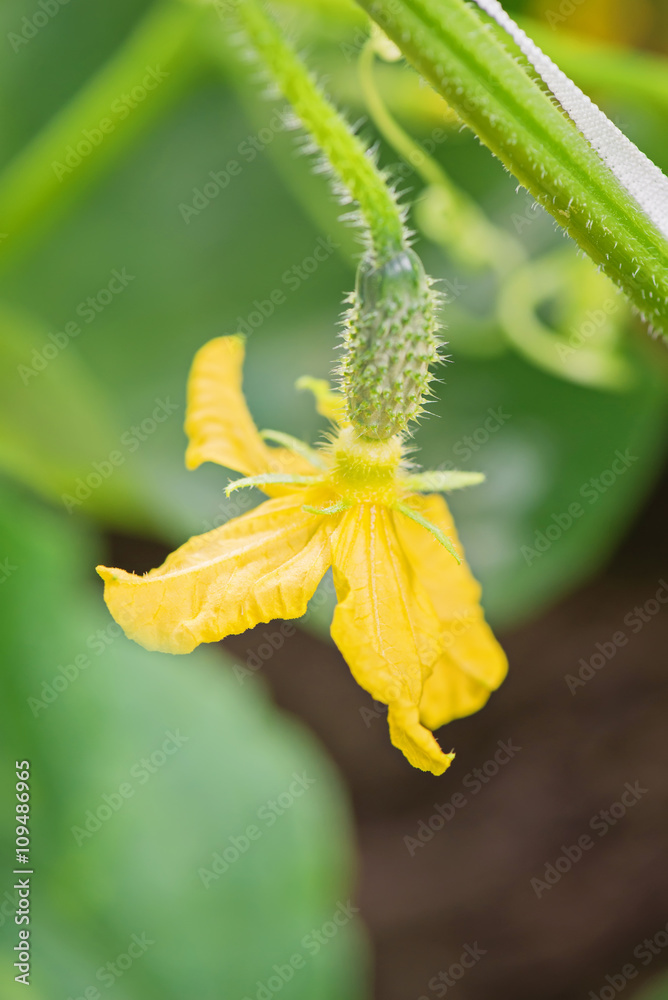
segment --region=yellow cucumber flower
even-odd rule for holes
[[[240,337],[223,337],[211,341],[197,353],[189,380],[186,424],[188,469],[210,460],[247,476],[228,485],[228,492],[243,486],[259,486],[270,498],[245,514],[187,542],[168,557],[163,565],[142,576],[100,566],[108,609],[128,636],[148,649],[187,654],[200,643],[216,641],[274,619],[300,618],[330,564],[338,601],[330,632],[358,683],[377,701],[387,704],[391,740],[416,767],[441,775],[455,755],[442,752],[431,731],[451,720],[477,711],[504,679],[508,663],[482,614],[479,585],[456,553],[454,524],[444,500],[433,492],[471,485],[483,479],[478,473],[436,471],[414,474],[403,460],[401,435],[382,441],[363,439],[344,418],[343,397],[318,380],[304,379],[301,384],[315,392],[319,410],[334,421],[338,430],[329,443],[317,450],[278,432],[258,433],[246,406],[241,387],[244,346]]]

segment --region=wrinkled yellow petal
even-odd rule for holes
[[[185,429],[189,439],[186,455],[186,466],[192,470],[205,461],[211,461],[248,476],[264,473],[310,475],[319,471],[302,457],[284,448],[270,448],[262,439],[248,410],[242,391],[242,369],[245,352],[243,339],[237,335],[211,340],[198,351],[193,362],[188,383]],[[271,495],[280,495],[290,492],[284,488],[274,486],[264,490]]]
[[[252,511],[206,534],[193,538],[168,557],[163,565],[142,577],[116,569],[97,567],[105,583],[105,600],[111,613],[129,637],[148,649],[187,654],[201,642],[213,642],[276,618],[288,619],[303,616],[308,602],[330,563],[330,533],[337,519],[305,513],[301,509],[303,502],[323,503],[323,493],[310,490],[264,502]]]
[[[414,766],[440,775],[449,765],[454,755],[442,752],[432,734],[420,724],[419,709],[424,685],[439,654],[438,621],[424,589],[413,582],[409,565],[396,537],[391,514],[382,505],[360,504],[346,514],[332,540],[332,558],[336,590],[339,601],[332,622],[332,635],[359,684],[377,700],[387,704],[391,739]]]
[[[339,391],[333,390],[327,380],[315,378],[310,376],[301,376],[296,383],[296,388],[311,391],[315,398],[317,412],[342,427],[346,422],[346,401],[344,395]]]
[[[480,603],[480,588],[464,559],[460,566],[428,531],[399,513],[393,513],[397,534],[411,569],[412,579],[420,581],[427,591],[440,622],[440,637],[444,649],[425,685],[420,707],[420,717],[426,726],[434,730],[455,718],[473,713],[484,705],[492,691],[500,685],[507,673],[507,658],[486,622]],[[455,542],[458,552],[463,555],[451,514],[442,497],[434,495],[426,497],[411,497],[409,504]]]

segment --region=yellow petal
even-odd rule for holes
[[[435,729],[453,719],[473,713],[484,705],[492,691],[500,685],[507,673],[507,658],[485,621],[480,602],[480,587],[465,561],[460,566],[427,530],[399,513],[392,513],[401,546],[411,567],[412,578],[420,581],[427,591],[440,622],[440,636],[444,650],[426,683],[420,706],[420,718],[430,728]],[[438,527],[455,542],[458,552],[463,555],[450,511],[442,497],[433,495],[426,497],[411,497],[409,505]]]
[[[332,558],[338,602],[332,625],[332,635],[359,684],[377,700],[389,705],[390,738],[414,766],[440,774],[448,767],[454,755],[443,753],[431,733],[420,724],[419,710],[424,684],[439,653],[438,622],[428,597],[420,584],[414,586],[407,560],[398,543],[390,513],[382,505],[360,504],[346,514],[332,540]]]
[[[324,379],[320,379],[309,376],[301,376],[296,383],[297,388],[311,391],[315,398],[317,412],[342,427],[346,422],[346,401],[344,396],[341,392],[332,389],[329,382]]]
[[[330,563],[330,533],[337,519],[307,514],[300,509],[304,502],[323,503],[322,493],[305,491],[267,501],[248,513],[204,535],[194,537],[167,558],[163,565],[142,577],[116,569],[97,567],[105,583],[105,600],[112,615],[128,635],[147,649],[186,654],[201,642],[212,642],[276,618],[290,619],[303,615],[309,600]]]
[[[303,458],[284,448],[270,448],[262,439],[249,413],[242,391],[242,369],[245,351],[243,339],[237,335],[211,340],[197,352],[189,375],[185,429],[189,439],[186,455],[186,466],[192,470],[205,461],[211,461],[248,476],[262,473],[315,474],[319,471]],[[272,496],[289,492],[283,487],[274,486],[264,490]]]

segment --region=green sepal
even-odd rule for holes
[[[286,475],[279,473],[274,474],[261,474],[249,477],[245,477],[231,481],[225,489],[225,493],[228,498],[232,492],[240,488],[275,484],[296,485],[310,485],[321,481],[319,477],[313,476]]]
[[[309,505],[303,505],[302,509],[304,512],[323,515],[331,515],[339,513],[349,509],[352,505],[352,501],[344,500],[343,499],[322,508]]]
[[[303,458],[313,465],[322,470],[326,469],[327,465],[320,453],[301,440],[279,431],[273,430],[263,430],[259,433],[263,439],[274,442],[283,446],[287,449]]]
[[[461,560],[457,553],[451,540],[437,526],[417,512],[403,503],[398,502],[392,505],[392,509],[396,510],[415,521],[430,532],[450,553],[455,559],[461,566]]]
[[[477,485],[485,481],[485,473],[453,470],[430,470],[407,477],[404,484],[407,488],[416,492],[447,492]]]

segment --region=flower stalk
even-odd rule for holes
[[[397,198],[370,152],[317,85],[279,29],[254,0],[246,0],[238,9],[238,16],[252,46],[276,86],[289,101],[301,123],[325,158],[325,163],[343,189],[345,199],[356,202],[366,231],[366,249],[358,268],[355,292],[350,297],[351,307],[344,319],[344,355],[339,372],[349,421],[362,439],[383,441],[406,432],[410,423],[421,414],[431,378],[430,368],[438,359],[437,298],[417,254],[410,248],[408,234]]]
[[[406,234],[402,213],[396,198],[366,147],[322,91],[297,54],[287,41],[279,27],[254,0],[244,0],[236,9],[236,13],[251,45],[266,71],[291,106],[302,125],[325,156],[327,164],[345,190],[344,196],[356,202],[368,235],[375,262],[381,265],[406,248]]]

